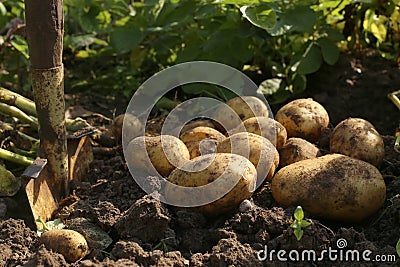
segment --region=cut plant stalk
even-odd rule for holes
[[[20,155],[10,151],[0,148],[0,158],[7,161],[13,162],[20,165],[25,166],[31,166],[34,160],[32,158]]]
[[[1,87],[0,88],[0,102],[9,105],[14,106],[21,110],[20,112],[24,113],[25,112],[28,117],[32,116],[36,118],[31,118],[37,121],[37,117],[36,106],[35,102],[16,93]],[[79,117],[74,119],[66,119],[66,129],[69,131],[76,131],[88,127],[92,127],[87,121]]]
[[[22,121],[22,122],[27,123],[33,128],[36,130],[38,129],[38,122],[36,118],[31,117],[16,107],[14,106],[10,106],[6,104],[2,103],[0,103],[0,113],[1,113],[17,118]]]

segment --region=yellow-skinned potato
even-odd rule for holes
[[[279,162],[279,155],[276,149],[271,142],[267,139],[261,136],[250,133],[242,132],[230,136],[223,141],[218,144],[217,149],[217,153],[231,153],[240,155],[245,157],[249,159],[251,163],[255,166],[258,174],[257,186],[261,184],[263,181],[271,179],[277,166]]]
[[[280,204],[285,206],[294,205],[300,205],[313,216],[320,218],[346,222],[359,222],[374,214],[384,203],[386,195],[386,188],[384,180],[382,176],[376,167],[366,162],[343,155],[337,154],[330,154],[318,158],[305,160],[291,164],[279,170],[275,175],[271,183],[271,189],[274,199]]]
[[[280,150],[285,143],[287,139],[287,133],[285,127],[274,119],[267,117],[251,117],[253,118],[246,119],[243,123],[244,129],[239,125],[230,133],[233,134],[244,131],[245,130],[250,133],[256,134],[264,137],[271,141],[272,144],[274,144],[278,151]]]
[[[221,133],[215,129],[208,127],[199,126],[201,127],[196,127],[183,133],[179,138],[184,142],[188,149],[190,154],[191,159],[199,156],[205,154],[215,153],[216,147],[219,142],[223,141],[226,137]]]
[[[297,99],[288,103],[278,110],[274,118],[285,127],[287,132],[287,137],[299,137],[311,142],[317,142],[323,130],[328,127],[329,123],[329,116],[327,112],[324,107],[317,102],[310,98],[305,99]]]
[[[213,118],[217,123],[217,129],[223,132],[231,130],[241,123],[243,121],[249,118],[258,116],[261,117],[263,116],[268,117],[269,113],[269,110],[265,103],[260,99],[256,97],[252,96],[243,96],[239,97],[236,97],[229,100],[226,103],[227,106],[223,105],[219,108],[217,110]],[[229,106],[239,117],[233,115],[230,111]]]
[[[130,166],[136,168],[144,170],[155,175],[152,165],[158,173],[163,177],[167,177],[175,167],[182,165],[187,159],[188,161],[190,157],[188,149],[182,141],[176,137],[168,135],[161,135],[163,136],[147,137],[141,136],[134,139],[128,144],[125,154],[125,157]],[[151,165],[147,160],[147,154],[151,162]]]
[[[283,167],[302,160],[315,158],[321,155],[320,149],[313,144],[303,139],[299,138],[291,137],[293,138],[289,138],[285,144],[279,152],[280,158],[279,166]]]
[[[89,250],[87,243],[84,237],[79,233],[73,230],[63,229],[55,229],[44,232],[39,239],[40,243],[45,245],[46,249],[62,254],[67,261],[72,263],[77,261],[81,259],[87,255]]]
[[[124,128],[125,130],[125,134],[124,138],[129,141],[138,136],[141,135],[141,134],[143,130],[143,126],[139,119],[135,116],[131,114],[127,113],[126,114],[122,114],[114,118],[111,125],[111,130],[113,134],[113,135],[119,142],[122,138],[122,131],[124,122],[126,124]]]
[[[197,120],[188,122],[188,123],[183,126],[180,132],[183,133],[197,127],[201,127],[199,126],[213,128],[215,127],[212,121],[211,120],[203,119],[205,120],[201,119],[203,120]]]
[[[252,163],[245,158],[239,155],[224,153],[217,153],[215,154],[209,154],[200,156],[184,164],[181,169],[176,169],[168,176],[168,181],[176,185],[187,187],[200,187],[214,182],[215,184],[211,185],[207,192],[200,193],[201,196],[196,196],[192,193],[186,193],[178,189],[176,190],[168,184],[166,185],[165,194],[167,201],[177,201],[181,203],[193,203],[193,201],[203,201],[207,203],[211,196],[221,194],[222,197],[209,203],[197,207],[196,209],[207,214],[215,215],[228,212],[238,207],[243,200],[250,198],[255,189],[257,174],[256,170]],[[226,189],[233,188],[230,190]]]
[[[379,166],[383,160],[385,152],[383,139],[371,123],[363,119],[357,118],[348,118],[337,125],[333,131],[330,138],[330,151],[333,153],[339,153],[368,162],[376,166]]]

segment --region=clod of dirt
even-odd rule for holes
[[[248,244],[241,244],[237,239],[231,238],[229,239],[221,239],[216,246],[214,246],[210,256],[209,257],[208,262],[210,266],[222,266],[250,266],[254,267],[263,265],[262,262],[257,259],[257,251],[253,250]],[[193,264],[196,265],[196,263]]]
[[[100,201],[97,205],[93,210],[94,215],[96,216],[96,220],[101,227],[105,230],[109,230],[117,221],[121,215],[121,213],[119,209],[114,206],[114,204],[108,201]]]
[[[143,243],[154,243],[166,237],[165,232],[169,227],[170,217],[166,208],[160,201],[149,196],[144,196],[144,197],[135,202],[119,219],[115,225],[115,228],[120,236],[125,239],[139,238]]]
[[[56,253],[46,249],[44,245],[41,245],[38,250],[29,260],[24,266],[27,267],[47,266],[58,267],[64,267],[69,266],[62,255],[58,253]]]
[[[126,259],[120,259],[116,261],[107,258],[103,261],[100,261],[96,259],[92,260],[85,260],[81,262],[79,266],[82,267],[139,267],[142,265],[139,265],[133,261]]]
[[[12,266],[25,263],[24,262],[31,257],[33,249],[37,244],[38,237],[36,233],[28,228],[25,224],[23,220],[9,219],[4,221],[0,221],[0,244],[4,249],[1,250],[1,254],[7,253],[11,250],[11,254],[7,258],[5,262],[0,262],[0,266],[6,266],[6,262]]]

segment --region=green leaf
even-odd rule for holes
[[[307,226],[311,225],[311,223],[305,220],[302,220],[299,224],[301,228],[307,227]]]
[[[320,45],[322,53],[323,58],[326,63],[330,65],[334,65],[337,61],[339,58],[340,51],[336,44],[327,38],[322,38],[318,40],[318,44]]]
[[[123,27],[115,27],[110,36],[110,43],[117,53],[123,53],[128,52],[133,49],[138,45],[139,45],[144,38],[146,34],[139,29],[131,27],[127,27],[125,26]]]
[[[296,229],[294,230],[294,234],[296,237],[297,241],[298,241],[302,238],[303,234],[303,230],[301,229]]]
[[[259,85],[259,88],[258,88],[261,93],[265,95],[271,95],[275,93],[280,89],[281,85],[282,79],[276,78],[272,78],[264,81]]]
[[[7,10],[3,3],[1,1],[0,4],[0,15],[5,16],[7,14]]]
[[[315,72],[321,67],[322,63],[322,55],[321,50],[316,44],[312,43],[308,46],[308,47],[304,53],[296,63],[292,65],[291,69],[293,72],[297,72],[304,75],[313,73]]]
[[[88,8],[87,12],[83,12],[81,16],[80,17],[80,24],[81,26],[86,32],[91,33],[95,32],[98,33],[106,32],[110,29],[111,23],[111,14],[106,10],[101,10],[97,7],[96,6],[92,6]]]
[[[28,45],[26,40],[19,36],[15,35],[14,35],[12,40],[10,42],[14,48],[18,51],[27,59],[29,58]]]
[[[245,18],[251,22],[252,24],[256,26],[267,30],[271,29],[275,25],[277,21],[277,17],[275,11],[270,5],[264,4],[258,4],[260,5],[248,6],[241,6],[240,10]]]
[[[396,251],[399,257],[400,257],[400,239],[399,239],[396,245]]]
[[[280,13],[278,22],[274,25],[275,26],[267,31],[273,36],[285,35],[284,34],[295,31],[302,32],[312,32],[317,18],[315,11],[314,11],[307,6],[297,6],[293,9],[289,9],[286,13]]]
[[[294,218],[298,221],[304,220],[303,219],[304,217],[304,213],[301,206],[297,206],[297,207],[294,213]]]

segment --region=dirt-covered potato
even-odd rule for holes
[[[42,244],[44,244],[47,249],[62,254],[67,261],[72,263],[77,261],[83,258],[88,254],[89,248],[85,239],[81,234],[73,230],[63,229],[55,229],[44,232],[40,237],[38,241]]]
[[[293,137],[289,138],[285,144],[279,152],[280,158],[279,166],[283,167],[302,160],[315,158],[321,155],[320,150],[313,144],[305,140],[300,138]]]
[[[226,102],[226,105],[221,105],[216,111],[213,118],[216,122],[216,128],[222,132],[228,131],[233,129],[243,121],[249,118],[258,116],[259,117],[268,117],[269,113],[269,110],[265,103],[260,99],[256,97],[252,96],[243,96],[237,97],[231,99]],[[235,113],[239,116],[234,116],[234,113],[231,112],[231,108]]]
[[[190,154],[191,159],[199,156],[205,154],[215,153],[217,144],[222,141],[226,138],[222,133],[213,128],[200,126],[201,127],[196,127],[183,133],[179,138],[184,142],[188,149]]]
[[[163,136],[147,137],[141,136],[134,139],[127,146],[125,153],[125,157],[128,163],[132,167],[147,171],[148,172],[154,174],[154,168],[161,176],[165,177],[168,176],[175,167],[182,165],[187,159],[188,161],[190,157],[188,149],[182,141],[176,137],[168,135],[161,135]],[[151,163],[150,165],[147,159],[147,155]]]
[[[250,133],[242,132],[230,136],[223,141],[218,144],[217,149],[217,153],[228,153],[237,154],[245,157],[249,159],[251,163],[255,166],[258,174],[257,187],[264,181],[271,179],[277,166],[278,166],[277,161],[279,164],[279,155],[276,149],[271,142],[267,139],[261,136]]]
[[[320,218],[346,222],[359,222],[374,214],[384,203],[386,195],[386,190],[385,183],[382,176],[376,167],[366,162],[343,155],[337,154],[330,154],[318,158],[305,160],[291,164],[281,169],[275,174],[271,184],[272,195],[277,202],[284,206],[295,205],[300,205],[308,212],[312,215]]]
[[[197,207],[200,211],[212,215],[228,212],[238,207],[243,200],[250,198],[255,189],[257,175],[257,171],[251,162],[245,158],[239,155],[224,153],[217,153],[215,154],[209,154],[200,156],[192,160],[187,162],[180,168],[175,169],[168,177],[168,181],[173,184],[185,187],[196,187],[197,193],[190,191],[184,191],[179,188],[172,187],[170,184],[166,184],[165,194],[166,200],[170,203],[184,203],[186,207],[197,206],[195,203],[205,203]],[[209,184],[209,187],[201,187]]]
[[[127,113],[128,114],[122,114],[114,118],[111,125],[111,130],[115,139],[119,141],[122,139],[122,131],[124,123],[126,124],[124,128],[125,130],[125,134],[124,138],[128,141],[142,134],[143,128],[143,126],[139,119],[135,116],[131,114]]]
[[[378,167],[382,163],[385,152],[383,139],[371,123],[363,119],[357,118],[349,118],[337,124],[332,133],[330,139],[330,151],[333,153],[339,153],[368,162]]]
[[[266,138],[274,144],[278,151],[280,150],[285,143],[287,139],[287,133],[285,129],[282,124],[271,118],[267,117],[251,117],[253,118],[246,119],[243,123],[244,128],[239,125],[229,133],[234,134],[245,130],[250,133],[254,133],[255,134],[260,135]]]
[[[184,125],[181,130],[180,133],[183,133],[197,127],[204,127],[215,128],[215,127],[212,121],[207,119],[203,119],[199,120],[191,121]]]
[[[299,99],[292,101],[280,108],[276,114],[275,119],[285,127],[287,132],[287,137],[299,137],[314,143],[317,142],[323,130],[328,127],[329,123],[329,116],[327,112],[324,107],[317,102],[310,98],[305,99]]]

